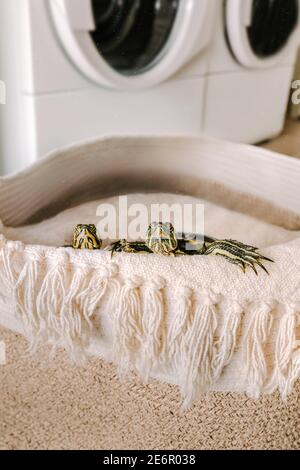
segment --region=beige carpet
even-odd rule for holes
[[[7,364],[0,367],[0,449],[7,449],[150,449],[294,449],[300,448],[300,408],[299,404],[300,382],[287,403],[282,403],[277,395],[264,398],[256,402],[240,395],[216,393],[209,395],[182,416],[180,412],[180,398],[174,386],[155,383],[144,385],[137,381],[122,384],[116,376],[114,368],[98,360],[93,360],[84,368],[78,368],[70,364],[64,353],[60,353],[53,359],[48,359],[48,351],[43,351],[33,359],[24,357],[26,343],[22,337],[2,329],[0,333],[0,339],[6,343]]]

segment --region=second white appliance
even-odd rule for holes
[[[203,133],[221,138],[246,143],[257,143],[277,135],[283,128],[297,52],[300,42],[300,0],[213,0],[217,8],[213,40],[210,48]]]

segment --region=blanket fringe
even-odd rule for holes
[[[165,346],[166,331],[165,304],[163,291],[165,286],[165,280],[157,276],[158,279],[146,282],[144,289],[144,306],[142,316],[142,325],[144,338],[141,353],[141,359],[138,368],[141,375],[145,381],[148,381],[149,376],[155,367],[160,363],[164,363],[166,351]]]
[[[39,266],[39,259],[37,258],[26,264],[25,264],[19,276],[12,289],[13,295],[13,301],[15,305],[16,313],[22,322],[25,333],[29,341],[29,349],[32,353],[36,350],[39,340],[38,340],[41,323],[36,304],[36,286],[39,281],[39,275],[40,271]]]
[[[237,345],[238,339],[238,332],[242,322],[243,306],[235,301],[227,302],[223,306],[222,310],[224,313],[223,323],[219,333],[219,338],[216,343],[216,353],[213,361],[214,381],[217,382],[223,372],[224,368],[230,363]]]
[[[185,336],[191,323],[192,307],[192,297],[193,293],[190,288],[178,288],[175,294],[177,299],[176,304],[176,311],[171,320],[169,325],[167,338],[168,352],[168,361],[175,373],[181,373],[182,363],[182,358],[186,357],[187,352],[186,347]]]
[[[115,309],[115,325],[113,351],[115,361],[118,365],[119,373],[123,376],[130,371],[131,365],[135,363],[135,354],[141,346],[143,334],[141,320],[141,303],[140,288],[142,281],[138,278],[126,279],[120,291],[118,303]]]
[[[4,277],[10,285],[16,314],[22,323],[24,332],[29,342],[29,352],[34,353],[41,344],[51,344],[53,353],[59,346],[65,348],[74,362],[80,364],[85,360],[87,347],[89,343],[93,325],[92,318],[101,300],[107,289],[109,277],[116,275],[112,265],[111,273],[84,266],[75,266],[70,263],[68,255],[61,252],[58,256],[47,261],[40,256],[33,256],[24,265],[19,274],[15,271],[13,258],[9,252],[3,253]]]
[[[251,317],[246,333],[245,338],[246,347],[245,348],[245,371],[246,391],[249,396],[256,399],[260,396],[262,389],[266,382],[268,374],[265,347],[265,345],[270,335],[273,322],[272,313],[275,304],[266,302],[259,302],[248,309]]]
[[[185,408],[201,395],[212,389],[240,350],[244,350],[245,390],[250,397],[257,398],[263,393],[270,393],[278,388],[284,398],[289,394],[300,375],[300,343],[296,333],[300,323],[300,305],[291,303],[286,305],[276,321],[274,313],[279,305],[274,301],[264,301],[242,304],[233,299],[227,299],[209,290],[195,290],[188,287],[168,288],[165,279],[159,277],[151,281],[136,277],[124,278],[120,274],[118,265],[112,262],[97,267],[72,263],[67,251],[58,249],[56,255],[48,258],[41,252],[30,253],[24,265],[24,247],[20,244],[11,251],[8,246],[0,250],[1,256],[0,277],[2,284],[9,288],[16,315],[21,320],[31,354],[42,344],[48,343],[54,348],[65,347],[72,359],[79,363],[85,358],[92,334],[99,334],[95,328],[95,314],[99,315],[99,308],[105,302],[105,311],[112,312],[113,340],[112,356],[122,376],[134,370],[146,381],[157,372],[171,374],[179,385],[184,399]],[[273,346],[271,352],[266,350],[266,344]],[[272,353],[272,365],[267,356]],[[173,304],[171,313],[168,307]]]
[[[272,377],[266,388],[266,392],[270,393],[279,388],[282,398],[286,399],[291,392],[295,382],[300,376],[300,344],[299,339],[296,334],[297,328],[300,324],[300,305],[295,303],[286,305],[284,313],[279,321],[278,332],[275,345],[274,360],[275,363],[273,371]]]
[[[186,409],[197,397],[197,395],[203,394],[209,390],[213,382],[214,374],[213,365],[216,352],[214,338],[218,323],[216,305],[219,299],[207,292],[204,292],[195,294],[194,305],[195,305],[194,314],[191,324],[185,335],[185,356],[183,359],[181,375],[182,379],[180,386],[182,393],[185,398],[183,405]]]

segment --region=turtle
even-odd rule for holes
[[[204,236],[193,234],[176,234],[174,227],[171,223],[153,222],[149,227],[144,241],[129,241],[125,239],[118,240],[107,247],[111,254],[123,252],[128,253],[140,253],[157,254],[166,256],[203,255],[213,255],[222,257],[229,262],[238,266],[245,274],[247,266],[250,268],[258,275],[257,267],[259,267],[269,275],[268,271],[262,262],[266,262],[274,263],[272,259],[266,257],[259,253],[257,248],[232,239],[216,239],[208,236]]]
[[[87,249],[94,250],[101,249],[102,244],[102,240],[98,237],[96,226],[93,224],[78,224],[74,229],[73,239],[71,247],[75,249]]]

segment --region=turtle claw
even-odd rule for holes
[[[258,272],[256,268],[258,266],[269,275],[267,268],[263,265],[263,261],[274,262],[274,261],[262,255],[258,252],[258,248],[253,247],[234,240],[217,240],[212,243],[208,245],[203,255],[212,255],[221,256],[225,258],[230,263],[238,265],[243,271],[245,274],[247,267],[252,269],[257,276]]]
[[[260,261],[260,259],[256,260],[256,262],[260,267],[262,269],[269,275],[269,273],[267,269]],[[274,263],[274,261],[267,258],[262,258],[270,262]]]
[[[250,266],[256,275],[257,277],[258,275],[258,273],[256,268],[254,264],[251,264]]]

